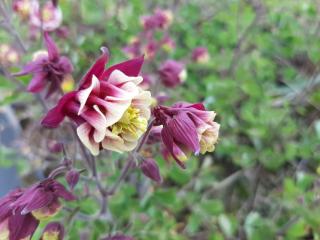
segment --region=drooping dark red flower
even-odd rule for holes
[[[60,56],[59,51],[56,45],[52,39],[46,31],[44,35],[45,44],[47,48],[47,52],[43,52],[36,54],[33,61],[28,64],[23,68],[21,72],[14,74],[15,76],[19,76],[32,74],[33,78],[29,84],[27,90],[31,92],[36,93],[42,91],[48,85],[47,96],[48,97],[53,93],[59,90],[64,79],[66,77],[73,71],[73,67],[70,61],[67,57]]]
[[[59,101],[56,107],[50,110],[42,121],[43,126],[54,128],[60,124],[66,116],[75,122],[77,126],[77,134],[84,145],[90,150],[93,155],[97,155],[102,148],[118,152],[131,151],[137,144],[138,140],[146,130],[147,124],[150,114],[151,95],[149,91],[145,91],[140,87],[140,83],[144,80],[138,75],[143,63],[143,57],[136,58],[128,61],[123,62],[105,69],[105,65],[109,56],[106,48],[102,48],[103,53],[89,70],[82,80],[78,90],[65,94]]]
[[[176,103],[172,107],[158,106],[154,109],[155,124],[158,125],[163,126],[161,133],[162,140],[167,150],[180,166],[184,167],[184,162],[188,159],[188,155],[192,152],[196,154],[214,151],[218,137],[220,124],[214,122],[215,112],[206,110],[202,103],[195,104],[185,103]]]
[[[208,62],[210,58],[209,53],[207,48],[203,47],[199,47],[195,48],[192,52],[192,56],[191,56],[193,61],[199,63],[204,63]]]
[[[64,228],[62,224],[58,222],[52,222],[48,224],[47,224],[43,231],[42,235],[40,239],[41,240],[63,240],[64,238]]]
[[[161,66],[159,70],[159,74],[162,82],[166,87],[170,87],[173,88],[179,85],[185,81],[187,74],[184,64],[176,61],[174,60],[166,60]]]
[[[60,210],[61,206],[59,199],[61,198],[67,201],[72,201],[77,198],[62,185],[62,184],[51,178],[49,178],[35,184],[29,188],[25,190],[21,196],[12,204],[12,206],[15,212],[18,212],[22,215],[26,215],[30,213],[38,220],[45,219],[54,215]]]
[[[34,216],[30,213],[23,215],[19,212],[23,209],[20,208],[14,209],[13,204],[24,194],[24,190],[20,189],[16,189],[5,196],[0,200],[0,239],[7,240],[14,240],[31,239],[38,226],[39,222]]]

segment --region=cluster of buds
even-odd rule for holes
[[[17,189],[9,193],[0,200],[0,239],[9,240],[31,239],[39,224],[42,220],[46,220],[58,213],[62,206],[60,200],[61,198],[67,201],[72,201],[77,198],[62,185],[62,184],[51,178],[48,178],[26,189]],[[45,228],[42,239],[62,239],[63,235],[63,228],[57,223],[52,223]],[[47,238],[51,235],[57,238]]]
[[[46,1],[42,6],[38,0],[14,0],[13,5],[13,9],[22,20],[27,20],[30,26],[30,30],[38,29],[42,29],[46,31],[53,31],[59,28],[62,22],[62,12],[60,8],[57,4],[57,1]]]

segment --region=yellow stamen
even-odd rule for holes
[[[59,232],[55,231],[48,231],[44,233],[42,237],[43,240],[58,240],[59,238]]]
[[[111,125],[112,132],[113,134],[118,135],[129,135],[135,137],[133,138],[138,138],[146,131],[147,125],[147,119],[141,116],[140,114],[140,110],[136,108],[132,107],[129,107],[120,120],[112,126]]]

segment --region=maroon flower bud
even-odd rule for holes
[[[210,58],[207,48],[203,47],[198,47],[194,49],[192,53],[192,60],[195,62],[200,63],[204,63],[208,62]]]
[[[68,171],[66,175],[66,180],[71,189],[73,190],[77,183],[78,183],[80,174],[79,173],[77,170],[71,169],[73,170]]]
[[[52,223],[47,224],[44,230],[40,239],[41,240],[63,240],[64,236],[64,227],[58,222],[50,222]]]
[[[50,152],[54,153],[58,153],[62,151],[63,150],[63,146],[62,143],[57,142],[59,141],[53,140],[48,140],[47,145],[48,148]]]
[[[157,164],[154,159],[150,158],[146,158],[148,159],[144,159],[141,164],[140,167],[144,175],[153,180],[159,183],[163,180],[162,179],[160,173],[159,168]]]
[[[168,60],[163,63],[159,70],[159,74],[163,84],[167,87],[175,87],[185,81],[187,75],[186,70],[184,64],[173,60]]]

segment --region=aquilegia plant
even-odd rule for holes
[[[82,200],[74,189],[79,182],[87,180],[88,176],[95,180],[97,189],[101,196],[101,216],[107,213],[107,198],[114,193],[120,183],[133,168],[140,169],[145,176],[159,183],[163,181],[155,156],[159,150],[168,162],[174,161],[183,168],[187,167],[186,162],[192,153],[196,155],[214,151],[219,136],[219,125],[215,120],[215,112],[207,110],[202,103],[177,102],[168,106],[164,104],[169,97],[161,96],[158,88],[151,87],[160,84],[170,89],[182,84],[187,77],[184,63],[170,59],[163,62],[157,69],[149,70],[154,73],[141,73],[144,62],[143,52],[146,53],[147,65],[156,55],[162,46],[174,48],[174,43],[167,32],[172,20],[172,13],[157,8],[153,15],[142,17],[143,31],[123,50],[133,58],[111,66],[106,66],[111,58],[106,47],[101,48],[102,54],[87,71],[82,69],[83,76],[75,90],[65,93],[62,82],[73,73],[73,67],[69,58],[60,54],[57,46],[48,31],[53,31],[61,22],[61,11],[55,1],[44,4],[42,17],[45,24],[40,24],[39,5],[35,1],[15,0],[14,9],[24,18],[30,19],[32,25],[43,30],[44,42],[47,50],[36,54],[31,62],[27,63],[23,69],[13,76],[33,75],[26,89],[32,94],[45,93],[46,99],[41,99],[53,106],[47,110],[41,122],[42,126],[52,129],[60,128],[64,124],[72,128],[81,150],[84,169],[77,169],[73,160],[68,158],[66,151],[68,142],[50,144],[50,150],[55,151],[63,150],[64,156],[61,163],[44,179],[29,187],[13,190],[0,200],[0,239],[19,240],[31,238],[42,222],[46,223],[41,234],[41,239],[61,240],[69,232],[56,214],[71,210],[66,207],[66,201],[72,202]],[[117,152],[127,159],[119,178],[112,187],[105,187],[98,178],[102,173],[98,170],[95,156],[107,151]],[[205,48],[201,47],[192,52],[192,61],[203,62],[209,57]],[[105,239],[133,239],[133,237],[117,233],[106,233]],[[163,31],[163,39],[157,42],[154,37],[157,31]],[[143,48],[141,39],[147,40]],[[71,209],[73,217],[78,212]],[[159,143],[160,148],[152,148]],[[65,181],[61,177],[65,176]],[[67,186],[62,185],[66,182]]]

